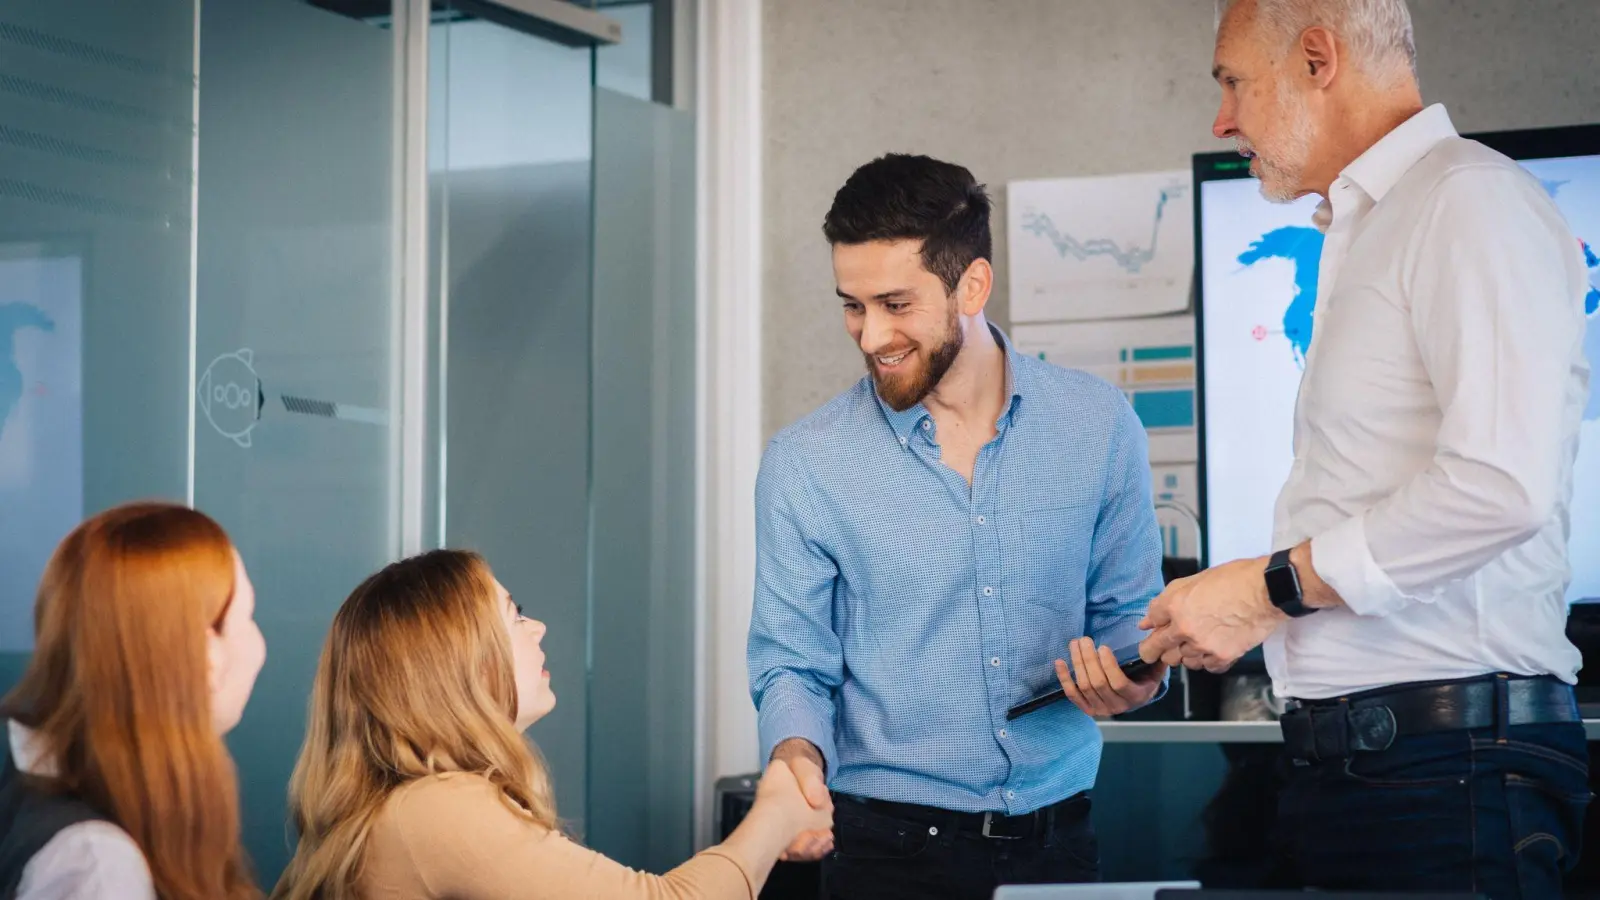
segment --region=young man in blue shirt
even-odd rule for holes
[[[1018,354],[983,314],[993,284],[988,196],[965,168],[919,156],[888,155],[859,168],[838,192],[824,224],[847,329],[864,354],[868,377],[771,441],[757,485],[757,577],[748,658],[764,753],[794,767],[814,805],[834,804],[834,831],[797,840],[791,859],[824,857],[825,896],[988,898],[997,884],[1096,880],[1099,865],[1087,794],[1097,774],[1102,740],[1091,715],[1109,715],[1150,701],[1163,684],[1164,668],[1136,684],[1120,674],[1112,651],[1137,644],[1146,604],[1162,589],[1160,541],[1151,496],[1145,433],[1122,393],[1104,381]],[[1072,699],[1007,722],[1007,709],[1059,686]]]

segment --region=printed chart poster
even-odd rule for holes
[[[1188,171],[1010,182],[1008,186],[1008,258],[1012,323],[1117,319],[1179,312],[1188,308],[1193,269],[1192,174]]]

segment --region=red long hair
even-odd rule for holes
[[[42,750],[57,764],[57,775],[44,783],[84,800],[128,833],[144,854],[158,896],[166,900],[259,897],[241,847],[237,785],[233,762],[213,724],[207,666],[207,629],[218,629],[233,595],[235,566],[231,542],[218,523],[193,509],[165,503],[132,503],[114,508],[84,521],[57,547],[40,581],[35,610],[36,647],[21,683],[0,703],[0,713],[35,730]]]

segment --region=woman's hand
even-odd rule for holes
[[[831,797],[822,781],[820,765],[804,758],[790,759],[776,751],[756,789],[754,804],[750,811],[721,847],[744,861],[744,867],[758,893],[778,860],[813,860],[821,858],[833,849]],[[798,777],[795,769],[806,770],[808,765],[816,770],[816,778]]]
[[[828,845],[816,848],[815,854],[799,854],[818,858],[831,849],[832,803],[825,789],[816,797],[808,800],[796,775],[784,759],[773,758],[757,787],[755,798],[755,809],[769,809],[786,824],[787,840],[795,841],[810,832],[814,842]]]

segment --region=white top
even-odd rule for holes
[[[1313,566],[1349,605],[1290,621],[1265,643],[1265,656],[1278,695],[1313,700],[1401,682],[1468,677],[1495,671],[1575,679],[1581,655],[1564,637],[1572,472],[1590,371],[1582,353],[1586,275],[1579,244],[1540,184],[1512,160],[1456,133],[1444,108],[1435,104],[1395,129],[1344,169],[1314,218],[1325,234],[1310,344],[1295,410],[1293,467],[1276,505],[1274,547],[1285,548],[1311,538]]]
[[[146,862],[139,848],[128,834],[116,825],[106,821],[92,821],[74,824],[63,829],[32,857],[23,870],[16,900],[155,900],[156,896]],[[12,758],[19,771],[46,778],[55,772],[54,761],[46,759],[35,745],[32,731],[16,722],[7,720],[7,727]]]

